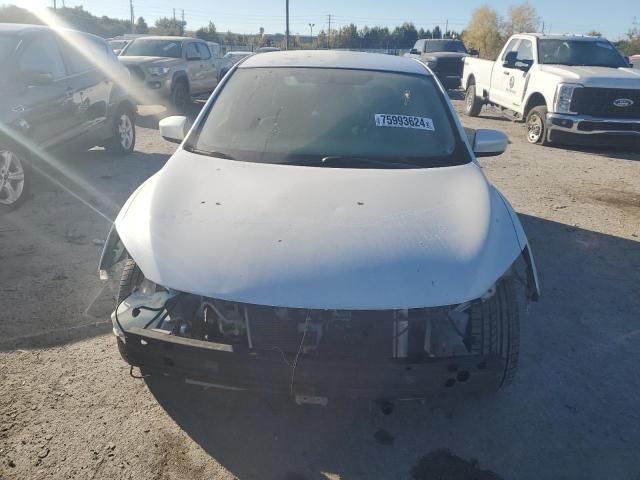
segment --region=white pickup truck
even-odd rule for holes
[[[630,67],[628,59],[624,58],[610,42],[600,37],[533,34],[519,34],[511,37],[495,62],[469,57],[464,58],[462,85],[466,90],[465,111],[468,116],[478,116],[485,104],[497,106],[510,118],[526,122],[527,139],[530,143],[543,144],[554,142],[583,143],[586,139],[617,144],[623,137],[629,138],[637,145],[640,141],[640,71]]]

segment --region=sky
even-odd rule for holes
[[[522,3],[518,0],[460,0],[456,1],[400,0],[391,1],[357,0],[290,0],[290,30],[292,34],[308,35],[310,31],[309,23],[315,24],[314,33],[327,28],[328,14],[332,14],[332,28],[354,23],[360,27],[367,25],[396,26],[405,21],[413,22],[418,28],[432,29],[437,24],[443,29],[448,18],[450,29],[461,30],[466,26],[474,9],[484,4],[488,4],[504,16],[510,5]],[[174,7],[179,18],[184,8],[187,30],[196,29],[213,21],[219,31],[231,31],[237,33],[257,33],[262,26],[267,33],[285,32],[285,0],[133,0],[135,18],[142,15],[150,25],[160,16],[172,16]],[[536,8],[545,25],[545,32],[582,34],[594,29],[613,40],[623,37],[632,25],[635,16],[640,23],[640,0],[529,0],[530,4]],[[129,0],[57,0],[58,5],[75,6],[81,5],[94,14],[129,19]],[[43,5],[53,5],[53,0],[28,0]],[[24,2],[14,0],[17,6]]]

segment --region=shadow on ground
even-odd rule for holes
[[[459,389],[457,397],[399,404],[392,415],[385,415],[371,402],[330,401],[329,407],[298,407],[289,399],[254,393],[206,390],[156,377],[147,378],[148,388],[177,425],[212,457],[241,480],[412,478],[418,480],[440,478],[465,480],[509,478],[539,478],[537,471],[543,464],[546,478],[584,478],[584,472],[592,472],[594,478],[638,470],[638,460],[621,454],[608,431],[624,432],[630,445],[640,440],[640,435],[619,412],[635,410],[635,400],[618,395],[619,381],[633,391],[635,364],[624,360],[633,349],[640,298],[640,243],[525,215],[521,217],[535,253],[542,287],[541,302],[530,307],[529,315],[522,322],[521,368],[514,385],[503,392],[469,398]],[[579,444],[569,441],[581,437]]]

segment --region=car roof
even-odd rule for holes
[[[142,36],[144,37],[139,37],[131,40],[161,40],[184,41],[188,41],[188,40],[204,42],[203,40],[196,38],[191,37],[169,36]]]
[[[296,51],[288,51],[268,52],[258,55],[251,56],[240,64],[239,68],[286,67],[334,68],[368,70],[430,75],[427,69],[420,62],[407,58],[384,54],[345,51],[325,50],[298,50]]]
[[[590,41],[607,41],[607,39],[603,37],[589,36],[585,35],[563,34],[554,34],[532,33],[521,33],[514,36],[527,36],[534,37],[538,39],[565,40]]]
[[[22,24],[8,23],[0,23],[0,33],[11,34],[22,34],[27,32],[36,31],[42,31],[49,30],[49,28],[45,26],[41,25]]]

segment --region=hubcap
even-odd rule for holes
[[[126,150],[130,149],[133,143],[134,134],[133,125],[130,118],[127,114],[122,114],[119,119],[118,128],[121,146]]]
[[[6,205],[10,205],[16,202],[22,195],[24,188],[24,169],[21,160],[14,152],[7,150],[0,150],[0,204]]]
[[[533,115],[530,119],[528,123],[528,139],[531,143],[535,143],[539,141],[543,131],[543,126],[542,121],[539,116]]]

